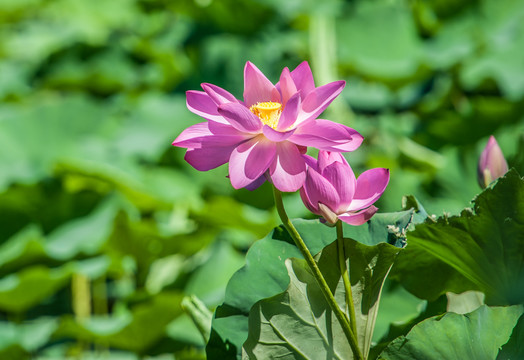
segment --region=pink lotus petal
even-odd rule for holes
[[[355,130],[344,125],[325,120],[318,119],[312,120],[304,124],[299,125],[293,136],[288,140],[300,145],[314,147],[322,150],[338,152],[343,152],[352,151],[358,148],[363,141],[363,137]]]
[[[297,147],[300,153],[303,155],[307,153],[307,146],[298,145],[296,144]]]
[[[222,146],[226,146],[238,144],[252,137],[252,135],[242,133],[233,128],[231,125],[226,125],[214,122],[207,122],[193,125],[182,132],[173,143],[174,146],[191,149],[198,148]]]
[[[274,160],[276,153],[276,144],[268,140],[263,136],[258,136],[239,145],[231,154],[229,165],[229,176],[233,187],[237,189],[245,187],[254,182],[266,171]]]
[[[307,94],[302,103],[302,107],[297,122],[302,123],[315,118],[320,115],[339,94],[343,89],[345,85],[345,81],[336,81],[316,88]]]
[[[315,89],[314,79],[313,78],[312,72],[310,68],[308,63],[305,61],[300,64],[292,71],[290,75],[293,80],[298,91],[302,91],[303,97],[307,96],[307,94]]]
[[[342,221],[351,225],[358,226],[363,224],[369,220],[371,219],[371,218],[378,210],[379,209],[374,206],[372,206],[367,209],[363,211],[356,213],[347,213],[339,215],[338,218]]]
[[[243,132],[238,130],[229,123],[225,124],[214,122],[210,121],[212,122],[208,122],[208,126],[209,130],[213,135],[232,136],[236,136],[245,140],[245,139],[252,138],[253,134]]]
[[[196,169],[200,171],[207,171],[213,169],[226,163],[229,161],[231,153],[235,149],[236,145],[230,145],[232,146],[218,147],[209,147],[193,149],[188,149],[184,157],[187,162]]]
[[[248,108],[259,102],[275,101],[280,102],[280,96],[274,85],[267,78],[255,65],[248,61],[245,66],[244,73],[244,100],[245,104]],[[274,97],[278,94],[278,98]]]
[[[312,168],[310,166],[307,170],[307,176],[303,187],[311,206],[316,211],[311,211],[318,215],[321,215],[317,204],[322,203],[334,210],[337,206],[340,200],[336,190],[332,184]]]
[[[310,199],[305,186],[302,186],[299,191],[301,199],[308,210],[315,214],[319,215],[318,202],[315,208],[315,205],[314,207]]]
[[[255,190],[265,183],[267,179],[266,178],[265,173],[262,175],[252,183],[246,186],[245,188],[250,191],[254,191]]]
[[[300,97],[300,93],[295,93],[289,100],[285,106],[278,121],[277,130],[282,131],[292,128],[293,124],[295,123],[300,106],[301,102]]]
[[[184,130],[173,143],[172,145],[188,149],[185,155],[186,161],[196,169],[202,171],[206,171],[217,167],[227,162],[233,150],[240,144],[249,138],[247,134],[240,133],[230,125],[221,124],[212,121],[194,125]]]
[[[214,102],[217,106],[225,103],[232,102],[238,102],[238,100],[230,93],[224,89],[212,84],[204,83],[201,85],[204,90]]]
[[[282,97],[282,104],[285,106],[288,101],[293,95],[297,93],[297,89],[293,80],[290,73],[289,69],[287,67],[282,71],[279,82],[276,85],[277,89],[279,89]]]
[[[352,211],[360,210],[369,206],[379,199],[386,187],[389,181],[389,170],[382,168],[375,168],[366,171],[359,176],[357,180],[356,189],[351,203],[347,210]]]
[[[285,141],[276,144],[277,148],[277,156],[272,163],[270,167],[270,177],[275,187],[281,191],[288,192],[293,192],[298,190],[304,183],[306,175],[306,169],[305,162],[298,148],[290,142]]]
[[[294,129],[284,132],[279,131],[275,130],[267,125],[263,125],[263,134],[270,140],[274,142],[279,142],[283,141],[287,139],[293,134],[295,130]]]
[[[336,162],[337,162],[346,166],[349,167],[348,163],[342,154],[337,152],[332,152],[321,150],[320,150],[318,154],[318,168],[320,173],[323,173],[324,169],[328,166]]]
[[[200,116],[206,119],[222,123],[227,123],[227,121],[219,114],[217,110],[217,106],[213,100],[205,92],[197,91],[186,91],[186,103],[189,110],[195,114]]]
[[[322,175],[326,180],[332,184],[339,197],[339,201],[336,206],[331,209],[336,213],[345,212],[352,202],[355,191],[357,181],[351,167],[340,162],[334,162],[323,169]]]
[[[218,106],[218,112],[234,127],[240,131],[251,133],[256,133],[260,131],[262,127],[262,123],[258,117],[251,112],[248,108],[243,105],[239,103],[226,103]]]
[[[204,122],[193,125],[186,129],[176,138],[172,144],[174,146],[185,148],[197,148],[201,147],[202,138],[213,135],[209,130],[208,126],[208,122]]]
[[[320,173],[320,171],[318,168],[318,163],[316,159],[309,155],[305,154],[303,154],[303,159],[304,159],[306,164],[308,167],[312,167],[315,171]]]

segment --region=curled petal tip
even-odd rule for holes
[[[379,209],[373,205],[365,210],[359,212],[353,213],[348,213],[339,215],[339,219],[342,221],[354,226],[358,226],[363,224],[370,220],[373,216]]]
[[[333,82],[340,85],[338,86],[341,86],[343,89],[346,85],[346,81],[344,80],[340,80]]]

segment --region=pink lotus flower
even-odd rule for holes
[[[341,154],[327,151],[319,151],[318,161],[308,155],[304,155],[308,166],[307,175],[304,186],[300,190],[301,197],[306,207],[312,212],[323,217],[328,223],[333,224],[339,219],[351,225],[361,225],[371,218],[378,209],[371,204],[377,201],[384,191],[389,181],[389,169],[375,168],[366,171],[356,178],[350,166]]]
[[[500,148],[494,136],[490,136],[489,140],[480,157],[478,165],[478,181],[482,189],[487,187],[492,182],[505,174],[508,170],[508,165]]]
[[[172,144],[187,149],[185,160],[198,170],[207,171],[229,162],[229,177],[234,188],[257,188],[268,177],[279,190],[291,192],[297,190],[303,185],[306,175],[305,161],[302,156],[308,146],[336,152],[353,151],[360,145],[363,139],[359,133],[349,127],[326,120],[316,119],[338,95],[345,85],[345,81],[337,81],[316,88],[308,62],[304,62],[291,72],[286,68],[282,71],[279,82],[274,86],[260,70],[251,63],[247,61],[244,72],[244,101],[240,101],[224,89],[211,84],[202,84],[203,91],[189,91],[186,93],[188,110],[208,120],[185,129]]]

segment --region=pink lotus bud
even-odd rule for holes
[[[492,182],[505,174],[508,170],[508,165],[500,148],[494,136],[490,136],[489,140],[480,157],[478,167],[478,181],[482,189],[487,187]]]
[[[378,209],[373,205],[383,193],[389,181],[389,170],[381,168],[370,169],[361,174],[357,179],[343,155],[339,153],[320,150],[317,160],[307,155],[303,155],[308,166],[306,179],[304,185],[300,190],[301,197],[306,207],[312,212],[323,217],[327,224],[332,225],[339,220],[352,225],[361,225],[370,219]]]

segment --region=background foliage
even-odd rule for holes
[[[232,274],[244,264],[245,253],[253,242],[264,237],[278,224],[267,185],[254,192],[232,190],[223,168],[200,174],[183,161],[183,150],[169,146],[182,129],[201,120],[186,109],[184,92],[206,81],[224,87],[240,98],[242,93],[242,68],[249,59],[274,81],[284,65],[293,68],[305,59],[311,62],[317,85],[344,78],[348,85],[325,116],[359,130],[367,139],[360,150],[347,156],[357,173],[369,167],[390,167],[392,181],[378,205],[382,211],[399,211],[403,194],[415,194],[429,214],[459,213],[478,192],[475,163],[490,134],[494,134],[511,164],[524,174],[524,2],[517,0],[388,0],[367,1],[185,0],[0,0],[0,359],[86,357],[204,359],[204,340],[180,305],[183,295],[196,294],[211,310],[224,301],[225,287]],[[417,317],[422,302],[394,282],[387,284],[375,333],[377,342],[393,322]],[[296,194],[284,199],[292,217],[309,217]],[[426,311],[438,308],[438,298]]]

